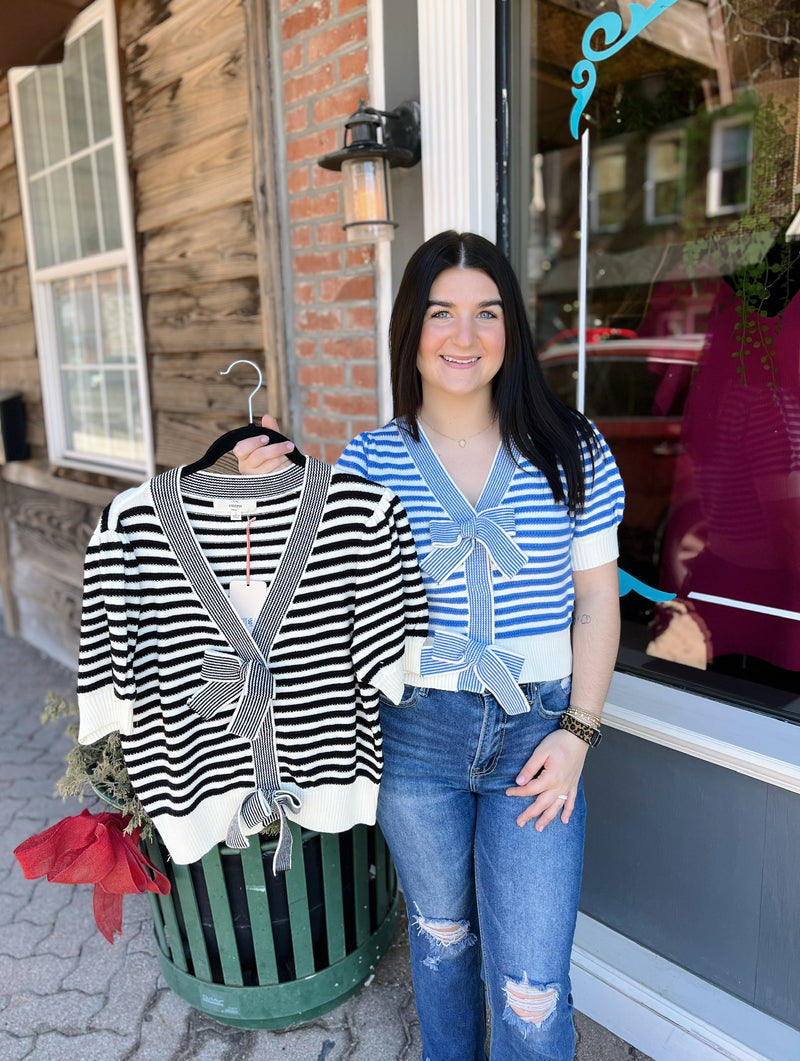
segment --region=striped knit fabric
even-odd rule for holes
[[[616,465],[604,439],[598,434],[593,473],[589,450],[584,453],[587,485],[585,506],[574,518],[564,505],[556,505],[544,475],[521,456],[516,460],[501,446],[480,498],[474,510],[447,474],[423,432],[417,443],[394,422],[378,430],[361,434],[349,444],[336,466],[381,483],[398,494],[408,514],[423,572],[430,613],[431,634],[438,635],[442,650],[434,660],[426,648],[411,644],[406,655],[406,683],[422,686],[480,691],[491,686],[476,659],[483,646],[494,646],[519,658],[519,667],[508,668],[515,682],[554,680],[571,673],[570,629],[574,599],[572,571],[586,569],[614,560],[618,554],[616,531],[623,514],[624,492]],[[513,703],[503,703],[507,710],[525,710],[522,699],[506,689]],[[464,650],[459,657],[453,642],[443,635],[455,635]]]
[[[396,703],[403,692],[403,652],[409,642],[423,643],[427,630],[426,602],[407,516],[393,492],[351,475],[335,472],[309,458],[305,466],[270,476],[219,476],[201,472],[181,479],[176,469],[119,495],[104,514],[87,549],[78,688],[81,743],[89,743],[119,729],[130,778],[173,858],[182,863],[196,860],[228,835],[233,822],[247,835],[261,827],[239,812],[262,775],[269,775],[272,787],[289,793],[287,816],[305,827],[331,832],[374,821],[382,761],[378,711],[379,690]],[[226,595],[231,580],[246,578],[246,525],[250,517],[250,578],[267,582],[267,601],[251,630],[234,612]],[[318,517],[310,516],[313,490],[325,482]],[[296,559],[304,536],[310,549],[307,561]],[[329,481],[310,474],[324,467]]]

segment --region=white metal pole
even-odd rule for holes
[[[585,129],[581,136],[580,218],[580,244],[578,290],[578,373],[576,405],[579,411],[584,412],[585,402],[586,351],[588,245],[589,226],[588,195],[589,155],[589,130]]]

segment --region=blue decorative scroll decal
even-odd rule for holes
[[[633,591],[653,602],[663,602],[675,599],[676,594],[662,591],[648,585],[637,579],[620,568],[618,572],[619,584],[619,597],[625,596],[628,592]]]
[[[665,10],[678,0],[655,0],[647,9],[638,3],[631,3],[629,7],[631,23],[626,33],[620,15],[615,12],[605,12],[590,22],[582,37],[582,51],[585,58],[577,62],[572,70],[573,94],[576,98],[570,117],[570,130],[574,138],[578,139],[578,129],[580,118],[596,86],[596,70],[594,64],[616,54]],[[592,39],[600,31],[604,36],[604,49],[597,49],[592,46]]]

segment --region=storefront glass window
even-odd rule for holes
[[[621,567],[653,592],[622,596],[624,628],[620,668],[800,722],[800,36],[800,10],[794,0],[703,0],[676,4],[596,68],[597,82],[580,123],[590,131],[585,409],[606,436],[620,466],[627,488],[627,510],[621,533]],[[558,395],[575,405],[578,387],[580,145],[570,132],[572,68],[582,57],[582,40],[599,7],[584,0],[517,0],[509,41],[530,41],[528,60],[510,61],[512,201],[508,203],[510,251],[526,287],[542,368]],[[602,11],[617,11],[629,25],[629,3],[611,0]]]

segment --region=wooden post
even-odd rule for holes
[[[273,162],[277,140],[273,106],[271,42],[270,37],[270,0],[244,0],[247,31],[246,37],[250,120],[253,166],[253,200],[258,259],[258,273],[261,303],[262,331],[264,339],[265,383],[267,391],[268,411],[280,421],[282,430],[291,437],[293,433],[288,393],[286,336],[282,274],[281,239],[277,169]],[[254,412],[257,417],[262,410],[256,406]]]

